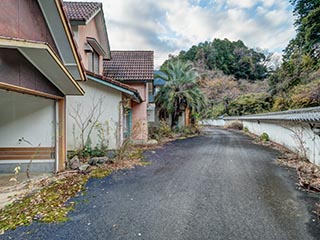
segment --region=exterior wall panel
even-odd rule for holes
[[[78,26],[78,39],[77,37],[78,43],[79,51],[81,55],[83,62],[85,68],[89,70],[90,70],[89,63],[88,55],[85,51],[85,43],[87,43],[87,37],[93,38],[97,40],[101,45],[100,40],[97,29],[96,23],[94,19],[93,19],[86,25],[82,25]],[[98,74],[102,75],[103,71],[103,60],[101,56],[100,55],[99,64],[99,73],[97,72]]]
[[[13,49],[0,49],[0,82],[9,84],[34,90],[59,96],[63,96],[63,94],[49,81],[18,51]]]
[[[1,36],[30,40],[34,41],[47,42],[55,51],[58,55],[58,52],[52,37],[42,13],[38,4],[36,0],[1,0],[0,15],[0,30]]]
[[[138,90],[143,100],[143,102],[139,104],[133,102],[132,110],[132,138],[135,140],[144,142],[148,140],[148,115],[147,117],[148,93],[146,83],[131,83],[130,86]]]

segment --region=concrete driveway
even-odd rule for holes
[[[173,142],[154,152],[146,152],[146,159],[154,163],[149,166],[116,173],[104,179],[91,179],[87,185],[87,193],[73,200],[77,202],[75,209],[70,215],[71,220],[65,223],[57,224],[34,224],[28,227],[23,227],[0,236],[0,239],[124,239],[169,240],[241,239],[277,239],[281,240],[292,239],[302,240],[319,239],[320,234],[319,225],[310,213],[306,206],[314,200],[305,193],[296,190],[292,172],[275,165],[274,161],[279,153],[262,146],[253,145],[250,138],[235,132],[216,129],[212,129],[207,135]]]

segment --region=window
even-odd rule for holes
[[[99,55],[94,51],[90,52],[87,53],[88,59],[88,70],[95,73],[99,74]]]

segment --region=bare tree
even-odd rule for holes
[[[69,114],[74,120],[80,131],[81,147],[82,149],[89,144],[91,134],[94,128],[98,122],[103,112],[102,106],[104,101],[104,99],[101,95],[97,100],[95,96],[93,97],[92,98],[92,103],[90,108],[88,109],[84,108],[84,106],[79,102],[73,106],[72,105],[72,110]]]
[[[292,136],[297,145],[297,152],[302,160],[307,161],[308,161],[308,156],[307,151],[308,153],[308,148],[304,139],[304,135],[305,129],[301,123],[301,127],[295,127],[288,124],[283,123],[282,126],[283,127],[291,132],[292,132]]]

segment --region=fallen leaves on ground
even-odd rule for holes
[[[284,166],[291,168],[296,169],[298,175],[298,179],[297,184],[300,188],[313,192],[320,192],[320,167],[310,162],[306,159],[300,157],[298,154],[291,151],[283,146],[278,144],[271,141],[262,141],[256,136],[250,133],[248,134],[255,139],[254,142],[256,144],[267,146],[279,151],[283,154],[277,159],[277,163]],[[313,212],[320,218],[320,202],[315,204],[315,209]]]
[[[300,158],[297,154],[288,152],[278,158],[278,163],[285,166],[296,169],[298,174],[298,185],[303,188],[309,190],[307,191],[320,192],[320,168],[314,164],[311,163],[305,160]]]

